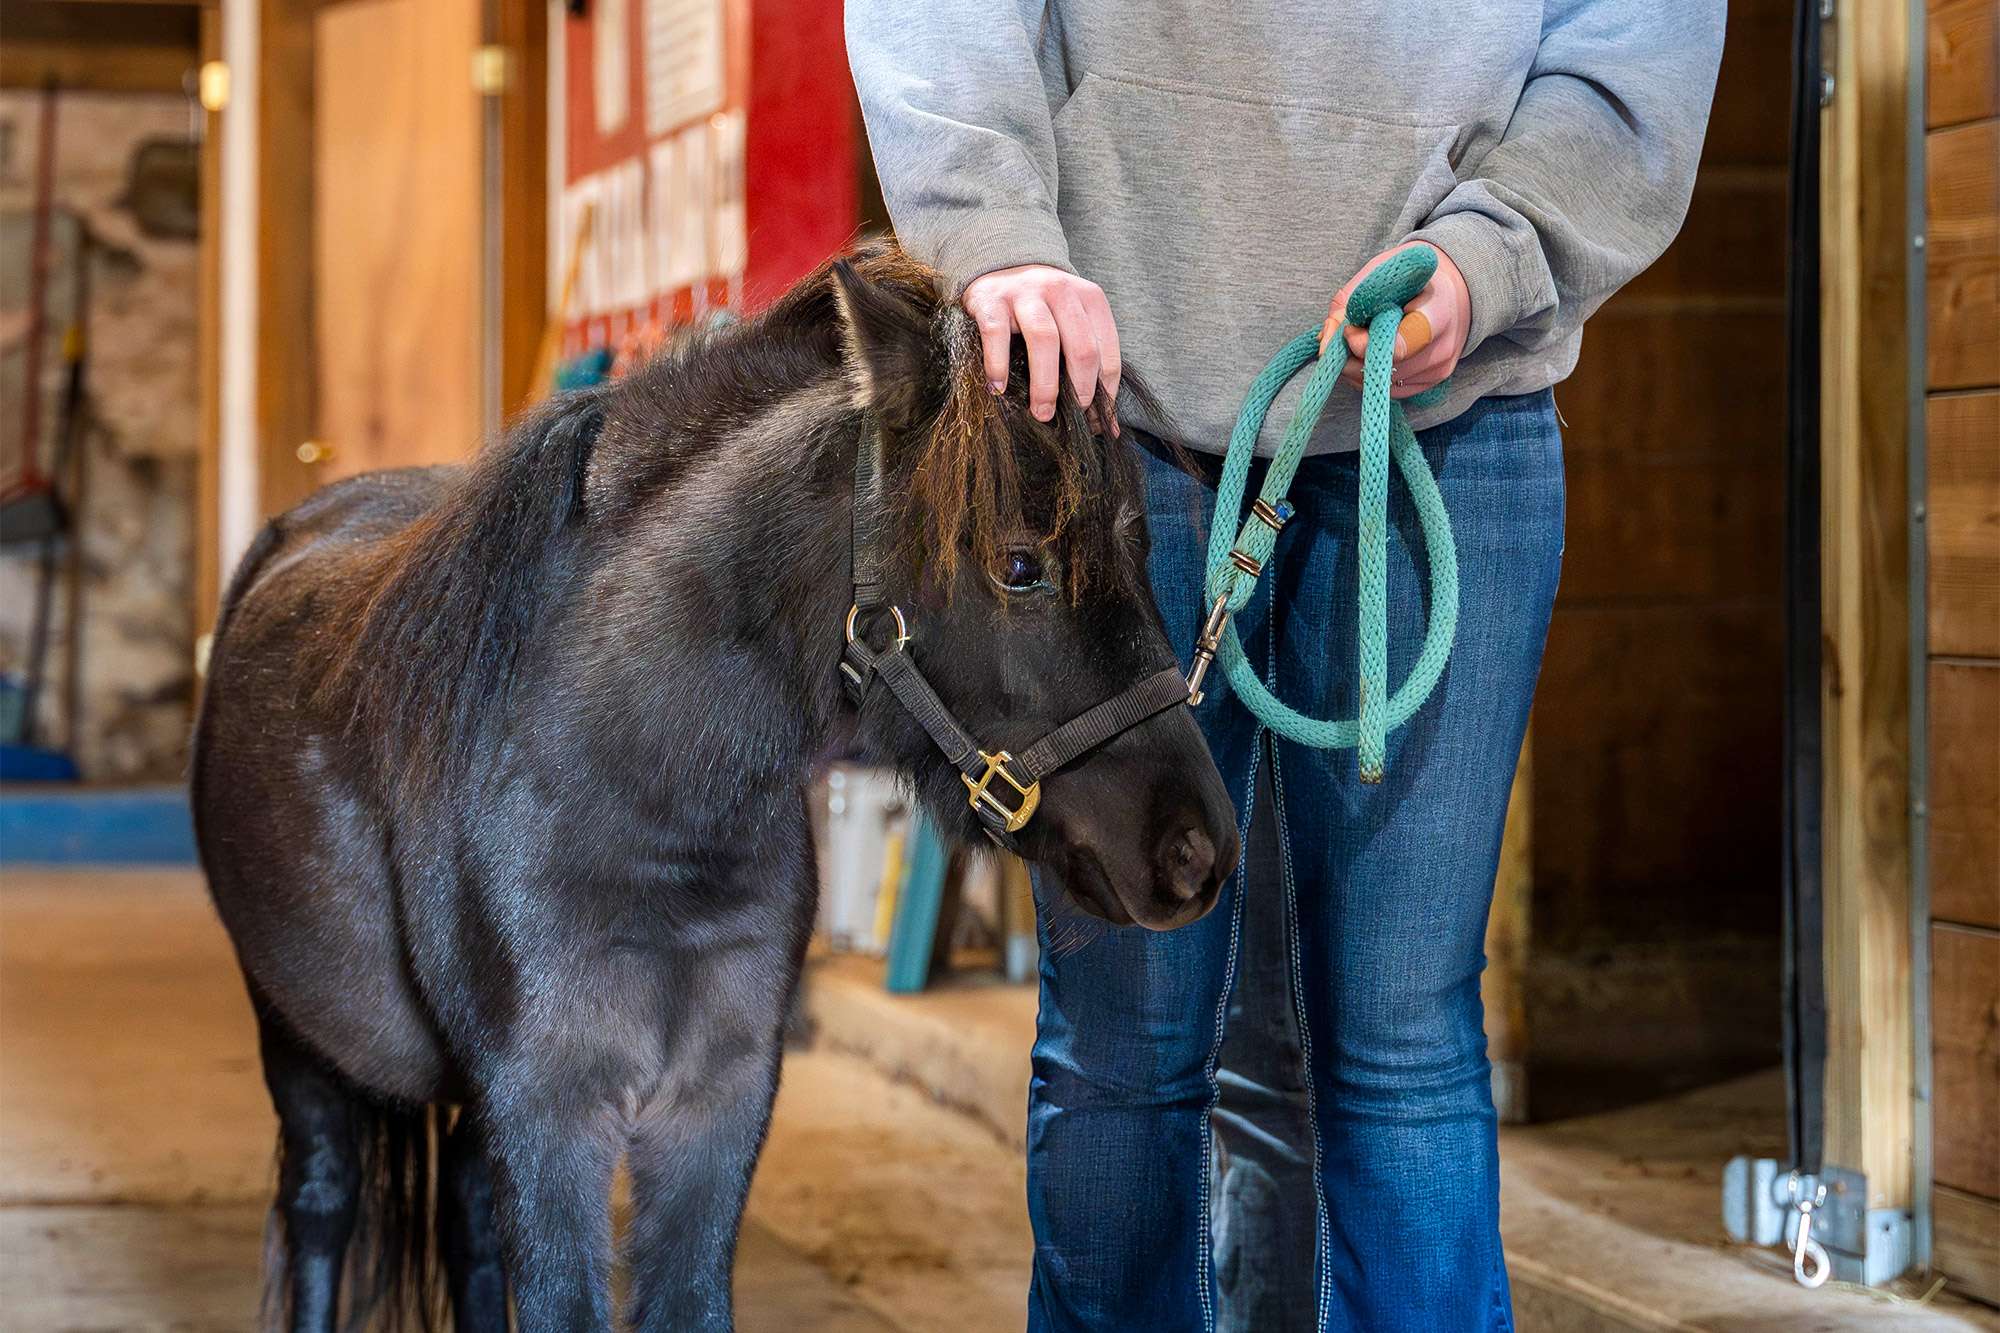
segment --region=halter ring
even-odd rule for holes
[[[892,604],[887,609],[893,618],[896,628],[896,632],[888,651],[903,651],[910,640],[910,635],[905,617],[899,607]],[[857,620],[860,609],[857,603],[850,607],[845,619],[845,635],[847,643],[852,644],[857,643]]]

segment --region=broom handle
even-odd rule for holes
[[[36,173],[34,221],[30,263],[29,319],[24,353],[23,452],[22,483],[31,485],[43,479],[38,460],[42,404],[41,377],[53,204],[53,168],[58,87],[53,79],[44,84]]]

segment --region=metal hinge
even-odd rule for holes
[[[512,52],[506,47],[495,43],[477,47],[472,54],[471,79],[474,90],[485,97],[502,94],[511,86],[513,66]]]
[[[1834,71],[1837,51],[1837,13],[1836,0],[1818,0],[1817,16],[1821,26],[1819,49],[1820,68],[1817,72],[1819,88],[1819,103],[1823,108],[1832,102],[1835,94],[1836,82]]]
[[[1866,1178],[1859,1172],[1828,1165],[1815,1174],[1793,1170],[1774,1159],[1737,1157],[1726,1165],[1723,1181],[1723,1219],[1726,1232],[1738,1243],[1785,1247],[1792,1254],[1795,1277],[1804,1285],[1818,1287],[1831,1276],[1845,1282],[1879,1286],[1904,1272],[1911,1263],[1911,1216],[1901,1208],[1867,1208]]]

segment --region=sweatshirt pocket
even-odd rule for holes
[[[1155,261],[1182,260],[1219,265],[1224,273],[1275,271],[1298,280],[1346,279],[1365,260],[1416,228],[1457,184],[1451,158],[1459,127],[1373,119],[1325,104],[1287,102],[1089,72],[1055,115],[1059,207],[1073,248],[1081,235],[1089,252],[1102,253],[1114,239],[1149,243]]]
[[[1319,325],[1333,292],[1370,257],[1416,229],[1456,184],[1452,161],[1459,126],[1371,118],[1344,107],[1088,72],[1053,118],[1058,164],[1058,209],[1077,270],[1105,287],[1126,342],[1192,430],[1223,423],[1267,357],[1302,330]],[[1187,401],[1196,393],[1217,395],[1221,418]]]

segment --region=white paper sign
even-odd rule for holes
[[[724,0],[645,0],[645,82],[648,137],[658,137],[721,107],[725,94]]]
[[[627,0],[597,0],[590,14],[594,46],[593,61],[596,125],[599,135],[609,135],[623,126],[629,116],[630,104],[629,73],[629,28]]]

